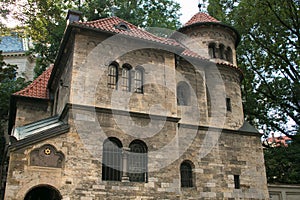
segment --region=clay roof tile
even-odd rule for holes
[[[18,96],[29,97],[34,98],[45,99],[49,99],[49,92],[47,86],[49,80],[53,67],[54,66],[51,66],[46,70],[37,78],[29,85],[25,88],[13,94],[13,95]]]

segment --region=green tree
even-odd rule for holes
[[[5,130],[5,124],[7,123],[9,107],[9,102],[11,94],[17,91],[18,91],[27,85],[25,81],[25,79],[20,77],[16,78],[17,73],[16,72],[17,66],[15,65],[11,65],[4,62],[3,59],[2,51],[0,51],[0,156],[0,163],[2,162],[4,146],[5,144],[4,134]]]
[[[295,140],[287,147],[268,148],[264,149],[265,164],[266,168],[267,176],[268,183],[277,183],[296,184],[300,184],[300,135],[297,135],[298,138]]]
[[[130,1],[126,0],[87,0],[83,1],[59,0],[27,0],[19,9],[14,11],[10,10],[13,15],[27,27],[27,32],[35,43],[32,53],[38,55],[35,71],[36,75],[39,75],[49,64],[54,62],[64,31],[66,24],[65,18],[68,9],[74,9],[83,12],[83,20],[94,20],[110,16],[115,15],[128,21],[129,22],[142,27],[159,27],[175,29],[179,26],[179,4],[171,0],[134,0]],[[12,0],[4,0],[11,2],[8,4],[13,5],[17,3]]]
[[[300,48],[300,0],[288,0],[284,1],[272,0],[209,0],[208,12],[213,16],[225,23],[230,24],[238,30],[241,35],[241,42],[237,51],[239,67],[241,67],[244,73],[243,89],[244,109],[246,119],[261,128],[266,128],[266,135],[271,131],[280,132],[293,138],[299,132],[300,118],[300,70],[299,66],[300,62],[300,58],[299,54]],[[294,125],[286,125],[290,122]]]

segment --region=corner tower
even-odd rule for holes
[[[193,16],[185,25],[178,30],[180,32],[188,36],[189,38],[189,42],[185,44],[193,48],[192,50],[200,53],[204,56],[212,61],[218,63],[223,62],[237,66],[236,55],[236,48],[240,40],[240,36],[238,32],[232,27],[222,23],[213,17],[204,12],[200,11]]]
[[[204,65],[206,90],[208,125],[211,126],[225,126],[222,128],[226,128],[236,130],[242,126],[244,122],[244,117],[242,103],[241,90],[240,83],[241,85],[242,75],[241,70],[237,67],[236,48],[240,40],[240,34],[232,27],[224,24],[208,14],[201,11],[197,13],[182,27],[178,31],[186,36],[180,38],[180,42],[192,51],[208,59],[210,64]],[[221,125],[217,122],[226,117],[224,125]],[[216,80],[221,80],[221,83],[216,83]],[[216,121],[217,123],[211,122]]]

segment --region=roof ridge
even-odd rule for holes
[[[218,20],[207,13],[206,12],[202,12],[200,11],[193,15],[189,21],[185,23],[183,27],[192,25],[193,24],[209,22],[217,23],[221,23],[222,22]]]

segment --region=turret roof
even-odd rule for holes
[[[185,26],[189,26],[193,24],[201,23],[210,22],[220,23],[220,21],[219,21],[213,17],[208,14],[204,12],[199,12],[195,14],[184,26],[185,28]]]

